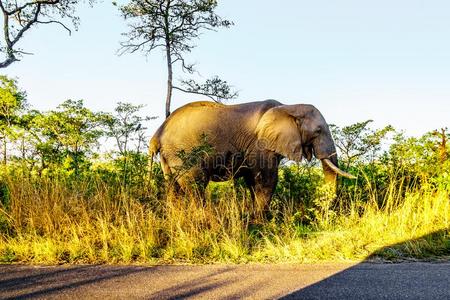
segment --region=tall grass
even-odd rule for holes
[[[193,195],[180,198],[174,197],[156,197],[149,187],[143,186],[136,192],[120,186],[111,185],[96,177],[72,183],[54,179],[31,179],[6,176],[4,182],[7,192],[0,210],[0,262],[60,263],[119,263],[142,262],[148,263],[197,262],[311,262],[329,260],[362,260],[374,254],[387,258],[421,258],[435,256],[450,255],[450,205],[449,194],[445,189],[426,186],[412,188],[405,193],[398,180],[391,180],[385,198],[362,201],[356,196],[347,199],[345,205],[336,206],[336,202],[324,192],[317,193],[312,210],[313,219],[309,222],[302,221],[302,204],[294,199],[275,200],[267,221],[256,223],[252,221],[252,204],[245,192],[225,184],[210,190],[211,195],[205,203]]]

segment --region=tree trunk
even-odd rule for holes
[[[26,157],[25,142],[25,138],[23,135],[21,142],[21,148],[22,160],[24,160],[24,162]]]
[[[3,32],[4,40],[6,45],[5,46],[6,57],[4,61],[0,62],[0,68],[5,68],[12,64],[14,62],[18,59],[14,56],[14,52],[12,48],[13,47],[12,43],[10,39],[9,16],[6,11],[3,9]]]
[[[440,160],[441,164],[444,164],[448,157],[447,150],[447,140],[446,129],[442,128],[444,129],[441,129],[441,142],[439,146],[440,153]]]
[[[172,68],[172,60],[171,56],[170,45],[167,45],[166,48],[167,61],[168,75],[167,87],[166,106],[165,110],[166,116],[166,118],[168,118],[170,114],[170,109],[172,94],[173,85],[172,84],[173,73]]]
[[[3,140],[3,164],[6,165],[7,163],[7,147],[6,134]]]
[[[170,114],[170,109],[172,94],[173,87],[172,80],[173,75],[172,66],[171,40],[170,31],[170,24],[169,19],[170,15],[169,12],[171,8],[171,0],[166,0],[166,5],[164,15],[164,22],[165,40],[166,56],[167,62],[168,78],[167,87],[166,106],[165,111],[167,119]]]

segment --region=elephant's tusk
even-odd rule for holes
[[[356,177],[351,174],[348,173],[341,170],[336,166],[327,158],[323,159],[323,160],[328,166],[329,167],[336,173],[341,176],[351,179],[356,179]]]
[[[337,154],[337,152],[335,152],[331,154],[327,157],[330,158],[333,156],[336,156]]]

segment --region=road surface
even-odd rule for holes
[[[50,299],[54,298],[61,299],[182,299],[190,298],[199,299],[237,299],[241,298],[262,299],[284,298],[289,299],[450,299],[450,263],[415,263],[387,264],[364,263],[358,264],[251,265],[164,266],[44,266],[0,265],[0,299],[28,299],[33,298]]]

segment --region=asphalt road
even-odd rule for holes
[[[163,266],[40,266],[0,265],[0,299],[50,298],[85,299],[99,298],[108,299],[182,299],[186,298],[219,299],[234,299],[241,298],[264,299],[278,298],[291,299],[450,299],[450,263],[418,263],[387,264],[364,263],[360,264],[250,265]]]

